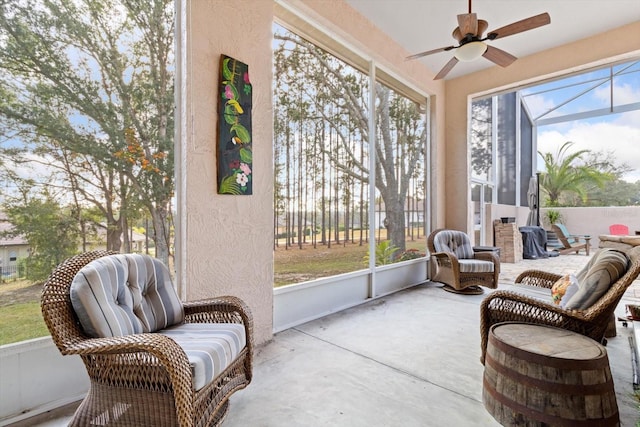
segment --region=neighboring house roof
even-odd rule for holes
[[[144,234],[138,233],[134,231],[130,236],[131,237],[133,242],[142,242],[146,241],[146,235]]]
[[[0,213],[0,247],[5,246],[10,246],[27,245],[28,243],[25,238],[21,236],[9,237],[4,236],[4,232],[13,230],[13,225],[7,220],[4,214]]]

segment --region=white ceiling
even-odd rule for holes
[[[472,6],[472,12],[489,23],[488,31],[548,11],[552,22],[548,25],[487,43],[506,51],[517,57],[523,57],[556,46],[571,42],[640,20],[640,0],[474,0]],[[353,7],[412,54],[458,44],[450,35],[457,24],[457,14],[468,13],[468,0],[345,0]],[[459,62],[446,77],[450,79],[494,66],[491,61],[481,58],[472,62]],[[449,60],[453,54],[450,50],[418,59],[436,74]],[[640,34],[629,34],[629,37],[640,38]]]

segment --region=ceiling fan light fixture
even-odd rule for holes
[[[472,41],[461,46],[455,50],[454,56],[460,61],[467,62],[475,60],[482,56],[487,50],[487,46],[484,42],[478,41]]]

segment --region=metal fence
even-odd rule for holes
[[[1,266],[0,267],[0,281],[2,282],[13,281],[18,279],[19,278],[19,274],[18,265],[16,264],[17,265]]]

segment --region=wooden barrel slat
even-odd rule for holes
[[[604,347],[592,340],[579,334],[553,327],[522,323],[502,323],[491,327],[488,342],[483,383],[483,401],[486,408],[493,417],[503,425],[534,426],[619,426],[619,416],[613,381],[610,371],[608,357]]]

